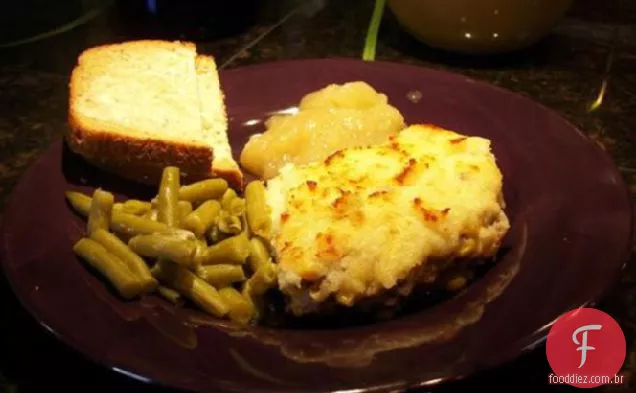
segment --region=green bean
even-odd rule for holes
[[[121,211],[114,211],[111,218],[110,229],[114,232],[119,234],[132,236],[142,234],[149,234],[157,232],[164,232],[170,229],[166,224],[151,220],[147,218],[140,217]]]
[[[158,213],[156,209],[152,208],[150,208],[152,209],[145,214],[141,217],[154,221],[157,221],[158,219]]]
[[[156,280],[152,276],[148,267],[144,260],[130,249],[126,243],[113,234],[102,229],[99,229],[91,234],[90,238],[103,246],[107,251],[115,256],[125,263],[130,271],[140,280],[146,283],[149,291],[155,288],[157,284]]]
[[[258,237],[254,237],[250,239],[250,249],[249,264],[253,272],[257,271],[268,264],[272,263],[272,259],[269,252],[268,248],[262,239]]]
[[[163,297],[167,300],[176,305],[181,306],[183,303],[183,296],[178,292],[172,289],[162,285],[157,286],[157,292]]]
[[[221,206],[219,202],[215,200],[208,200],[202,204],[185,218],[182,227],[193,232],[199,237],[203,237],[208,230],[214,225],[216,218],[220,212]]]
[[[179,216],[179,220],[180,224],[182,224],[187,216],[193,211],[193,207],[191,202],[185,201],[178,201]]]
[[[74,245],[73,249],[74,253],[82,258],[109,280],[123,298],[130,299],[135,297],[146,289],[145,285],[134,277],[132,273],[121,260],[107,251],[105,247],[93,240],[88,238],[82,238]]]
[[[195,242],[197,246],[195,253],[195,262],[194,269],[192,270],[196,271],[196,269],[200,268],[203,260],[204,259],[204,255],[208,247],[208,245],[205,239],[199,238],[195,238]]]
[[[216,264],[241,264],[245,262],[250,253],[248,237],[244,235],[237,235],[223,240],[218,243],[203,250],[201,257],[201,263],[205,265]]]
[[[178,228],[169,228],[168,230],[160,232],[156,232],[161,234],[162,235],[173,237],[177,239],[184,240],[193,241],[198,239],[194,233],[184,229]]]
[[[223,287],[218,292],[222,300],[229,310],[228,315],[230,319],[242,325],[247,325],[254,316],[255,312],[254,306],[252,302],[244,297],[242,294],[232,287]]]
[[[159,258],[152,268],[150,269],[152,274],[156,279],[161,280],[162,279],[162,275],[167,271],[171,271],[173,265],[174,266],[179,266],[179,265],[169,260],[165,259]]]
[[[226,234],[236,234],[241,233],[242,229],[241,215],[245,212],[245,201],[237,196],[236,192],[232,189],[228,188],[221,199],[221,207],[223,209],[219,215],[218,224],[220,231]]]
[[[89,235],[99,229],[108,230],[110,222],[114,200],[114,195],[99,188],[94,191],[88,216],[87,231]]]
[[[265,192],[264,183],[261,181],[252,181],[246,186],[245,193],[246,209],[248,225],[252,233],[263,237],[269,239],[272,225],[270,215],[270,210],[265,201]]]
[[[239,216],[243,215],[246,211],[246,203],[245,199],[239,198],[235,198],[231,203],[228,209],[227,210],[234,215]]]
[[[161,281],[178,292],[190,299],[200,307],[211,314],[218,317],[222,317],[229,312],[229,308],[223,301],[217,290],[212,286],[188,270],[172,263],[162,263],[159,272],[159,276]]]
[[[222,210],[218,217],[218,227],[220,232],[227,234],[237,234],[241,233],[242,229],[242,224],[240,216],[236,216],[231,214],[226,210]]]
[[[180,173],[179,168],[172,166],[167,166],[163,171],[158,194],[157,201],[158,221],[167,225],[170,227],[177,227],[179,223],[178,197],[180,185]]]
[[[254,312],[254,319],[259,319],[264,315],[265,305],[263,296],[255,295],[252,286],[252,282],[248,280],[244,282],[241,288],[241,294],[251,305]]]
[[[212,285],[218,288],[225,287],[237,282],[240,282],[246,279],[243,269],[240,265],[219,264],[217,265],[200,266],[197,270],[197,275]]]
[[[205,238],[205,237],[201,238],[196,238],[194,239],[199,246],[199,247],[203,248],[207,248],[208,246],[208,244]]]
[[[131,214],[139,216],[143,216],[151,210],[151,206],[150,202],[143,201],[134,199],[129,199],[121,203],[116,204],[116,207],[122,211]]]
[[[212,244],[214,244],[218,243],[225,238],[226,234],[222,233],[219,229],[218,225],[213,225],[207,233],[207,237],[208,241]]]
[[[247,221],[246,213],[245,212],[240,216],[241,224],[241,234],[246,234],[244,235],[249,236],[249,229]]]
[[[167,263],[171,263],[171,262],[163,260],[158,260],[150,269],[151,275],[156,279],[160,279],[161,275],[162,267],[163,264]]]
[[[208,200],[220,198],[228,188],[228,183],[224,179],[216,178],[214,179],[208,179],[180,187],[178,196],[180,200],[188,201],[194,204],[198,204]]]
[[[175,263],[189,267],[193,267],[197,264],[195,258],[197,250],[197,243],[194,241],[183,240],[169,235],[158,233],[152,234],[138,235],[130,239],[128,243],[129,247],[136,253],[144,257],[150,257],[166,259]]]
[[[246,281],[251,288],[251,294],[254,296],[259,296],[263,295],[266,291],[274,285],[276,281],[276,266],[272,263],[268,263],[260,268]]]
[[[241,295],[251,303],[254,310],[254,317],[257,319],[261,318],[265,312],[265,303],[263,295],[269,288],[273,287],[276,281],[276,266],[272,263],[268,263],[257,270],[250,278],[243,282],[241,289]]]
[[[92,198],[86,195],[79,192],[71,191],[67,191],[65,194],[67,200],[73,209],[84,217],[88,217],[92,202]]]
[[[231,188],[228,188],[223,194],[221,197],[221,204],[223,208],[224,209],[228,209],[230,206],[233,199],[238,197],[238,196],[235,190]]]
[[[245,209],[245,202],[242,198],[238,197],[237,193],[232,189],[228,188],[223,195],[221,199],[221,205],[224,210],[228,212],[232,215],[238,216],[244,213]]]

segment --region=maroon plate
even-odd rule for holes
[[[22,302],[40,323],[68,344],[99,363],[142,380],[202,392],[222,391],[319,392],[353,389],[360,391],[392,391],[459,378],[502,363],[543,342],[550,324],[562,313],[594,301],[611,285],[628,256],[632,223],[631,204],[623,181],[610,159],[591,141],[555,113],[527,99],[464,77],[405,65],[349,60],[313,60],[274,63],[226,71],[221,74],[231,123],[231,139],[236,155],[250,134],[263,130],[262,120],[272,112],[294,106],[302,95],[331,83],[364,80],[383,93],[402,111],[408,123],[432,123],[467,134],[489,137],[505,178],[505,191],[512,228],[505,242],[507,252],[489,271],[462,294],[415,313],[386,322],[338,329],[258,327],[243,331],[191,309],[176,309],[155,297],[125,303],[114,295],[107,284],[73,255],[70,247],[84,231],[84,221],[73,214],[64,201],[64,191],[71,189],[89,191],[97,185],[115,191],[121,197],[150,197],[152,190],[105,175],[66,151],[59,141],[33,165],[16,187],[3,219],[2,260],[7,277]],[[412,91],[422,92],[421,101],[408,100]]]

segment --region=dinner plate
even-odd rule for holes
[[[630,247],[632,216],[627,190],[611,159],[592,141],[557,114],[528,99],[463,76],[393,63],[333,59],[279,62],[223,71],[221,76],[230,122],[230,138],[236,156],[251,133],[263,131],[263,121],[271,114],[294,107],[304,94],[330,84],[362,79],[387,96],[409,123],[431,123],[466,134],[489,138],[504,176],[504,189],[511,229],[504,241],[504,253],[464,292],[388,321],[344,327],[298,326],[265,326],[242,329],[189,308],[177,309],[157,297],[125,302],[114,295],[108,284],[72,254],[72,244],[84,233],[85,223],[65,204],[65,190],[92,191],[97,185],[113,191],[120,197],[150,198],[154,190],[104,174],[70,153],[62,142],[55,143],[21,178],[4,213],[1,238],[3,268],[15,292],[34,317],[61,340],[98,363],[141,380],[199,392],[266,392],[396,391],[460,378],[503,363],[542,343],[552,323],[562,313],[594,302],[610,286],[626,261]]]

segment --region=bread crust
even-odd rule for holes
[[[243,176],[235,162],[223,160],[213,165],[214,153],[212,147],[202,143],[165,140],[158,138],[137,137],[135,131],[127,129],[122,125],[83,116],[76,109],[77,98],[83,90],[85,84],[90,82],[83,73],[84,64],[93,56],[124,46],[135,48],[140,47],[159,46],[172,49],[177,45],[196,51],[195,45],[188,42],[170,42],[151,40],[144,40],[118,44],[110,44],[88,49],[80,55],[77,65],[72,72],[69,86],[70,90],[68,120],[69,128],[65,138],[71,151],[81,156],[88,162],[106,171],[136,182],[154,185],[158,184],[164,167],[170,165],[178,166],[182,173],[183,182],[191,182],[207,178],[218,177],[225,178],[232,187],[242,190]]]
[[[178,166],[181,170],[184,181],[194,181],[215,176],[211,169],[210,162],[213,152],[206,146],[198,146],[187,145],[177,142],[149,139],[140,139],[111,132],[108,128],[102,129],[92,127],[84,120],[75,116],[71,113],[69,117],[69,131],[66,138],[69,148],[75,153],[80,155],[89,163],[127,179],[147,184],[158,184],[164,167],[170,165]]]
[[[196,53],[196,46],[194,43],[185,41],[166,41],[149,39],[147,40],[141,40],[107,44],[97,46],[87,49],[81,53],[78,59],[78,66],[90,59],[90,57],[104,53],[111,53],[115,49],[119,49],[126,48],[131,49],[155,47],[153,48],[175,49],[176,47],[180,47],[191,50]]]
[[[221,157],[216,157],[213,153],[212,168],[212,172],[226,179],[233,184],[242,189],[244,180],[243,175],[237,162],[233,160],[225,159]],[[196,70],[197,74],[212,73],[216,74],[217,70],[214,57],[209,55],[197,55],[195,62]],[[219,100],[218,105],[222,106],[220,113],[222,116],[222,121],[223,125],[227,130],[228,124],[225,102],[225,97],[223,91],[220,87],[220,81],[218,81],[219,85],[218,91],[219,95]],[[202,122],[205,122],[204,117],[202,113]]]

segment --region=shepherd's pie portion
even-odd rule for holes
[[[389,290],[399,288],[402,295],[408,294],[416,282],[433,282],[441,268],[459,258],[488,257],[495,254],[509,228],[502,188],[503,177],[490,148],[490,140],[478,137],[470,137],[430,125],[416,125],[406,128],[383,144],[340,150],[323,161],[300,166],[289,164],[282,168],[279,175],[267,182],[266,200],[272,211],[273,235],[271,240],[279,266],[278,285],[287,296],[291,311],[297,315],[320,311],[322,306],[335,303],[351,306],[363,300],[379,298]]]

